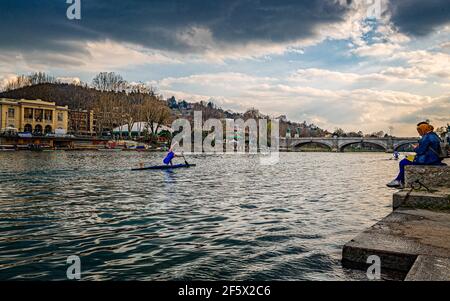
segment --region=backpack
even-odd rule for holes
[[[441,145],[439,145],[438,151],[437,151],[431,147],[431,144],[428,148],[435,154],[436,154],[439,159],[442,162],[446,157],[447,159],[446,153],[445,155],[442,149]],[[435,133],[434,133],[439,140],[441,143],[441,140],[439,136]]]

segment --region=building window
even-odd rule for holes
[[[15,118],[15,109],[13,108],[9,108],[8,111],[8,118]]]
[[[43,110],[41,109],[35,109],[34,115],[36,123],[37,122],[42,122],[43,120]]]
[[[61,112],[59,112],[57,116],[58,116],[57,119],[58,117],[58,122],[63,122],[64,120],[64,114]]]
[[[49,125],[48,124],[45,128],[44,133],[47,134],[53,133],[52,132],[52,127]]]
[[[35,134],[42,134],[43,130],[42,126],[40,125],[36,125],[35,128]]]
[[[24,111],[24,118],[27,119],[33,119],[33,109],[29,108],[25,108]]]
[[[33,132],[32,131],[32,125],[28,124],[26,124],[24,128],[24,132],[29,133]]]
[[[50,110],[45,110],[44,115],[44,119],[47,121],[52,121],[53,117],[52,116],[52,111]]]

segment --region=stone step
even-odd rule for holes
[[[450,188],[443,187],[439,187],[431,192],[424,190],[417,191],[408,189],[404,189],[393,194],[393,208],[394,210],[400,207],[423,209],[446,210],[450,210]]]
[[[450,187],[450,165],[448,160],[443,161],[449,165],[445,166],[435,166],[419,165],[405,166],[405,186],[409,187],[418,181],[424,185],[430,188],[439,187]]]
[[[360,234],[344,246],[342,256],[343,265],[347,267],[359,268],[363,268],[367,267],[367,260],[369,256],[376,255],[380,257],[381,261],[381,269],[393,270],[408,273],[419,255],[424,255],[450,258],[450,214],[428,210],[399,208],[395,211],[376,224]]]
[[[407,275],[404,281],[450,281],[450,258],[437,257],[433,256],[419,255],[413,266]]]

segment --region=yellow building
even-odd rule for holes
[[[62,107],[57,105],[53,102],[48,102],[40,100],[17,100],[0,98],[0,130],[2,131],[11,128],[17,129],[20,132],[26,132],[40,135],[52,133],[66,134],[68,130],[68,112],[69,110],[67,106]]]

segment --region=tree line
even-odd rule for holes
[[[127,125],[131,132],[136,123],[142,121],[148,124],[148,127],[141,130],[147,132],[150,139],[154,138],[160,129],[161,125],[166,125],[171,121],[172,113],[162,95],[156,95],[154,88],[141,83],[129,83],[120,75],[113,72],[102,72],[95,76],[90,85],[85,83],[69,84],[63,83],[54,77],[40,72],[29,75],[21,75],[7,83],[4,92],[0,93],[0,97],[19,99],[39,99],[54,102],[58,105],[67,106],[71,109],[82,110],[91,110],[95,113],[97,134],[101,135],[105,132],[111,132],[115,128]]]
[[[121,75],[114,72],[100,72],[93,78],[91,83],[76,82],[68,84],[54,77],[43,72],[38,72],[28,75],[22,75],[8,82],[4,88],[4,92],[0,93],[0,97],[10,98],[39,99],[56,102],[58,105],[67,106],[71,109],[93,110],[96,116],[96,130],[98,135],[111,130],[126,124],[130,131],[137,122],[146,122],[149,128],[144,129],[152,138],[156,135],[162,125],[168,125],[177,114],[192,121],[193,111],[201,111],[204,121],[211,118],[248,119],[270,118],[262,114],[255,108],[250,108],[244,113],[237,113],[217,107],[212,101],[193,103],[189,103],[185,100],[177,101],[174,96],[164,101],[163,95],[157,95],[154,88],[141,82],[131,83],[124,79]],[[284,136],[288,133],[302,137],[321,137],[329,135],[334,135],[342,137],[383,137],[392,135],[393,128],[389,128],[390,134],[381,131],[365,134],[361,131],[357,132],[347,132],[340,128],[336,128],[332,133],[322,129],[313,124],[292,122],[287,120],[284,115],[280,120],[280,135]]]

